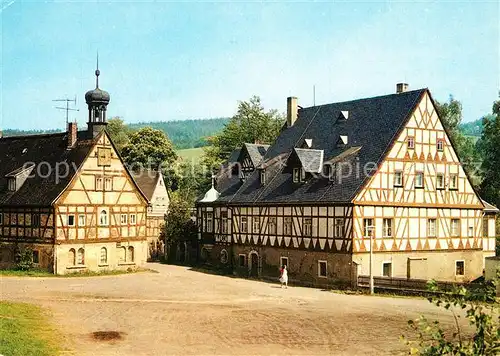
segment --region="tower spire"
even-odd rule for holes
[[[97,52],[96,69],[95,73],[96,77],[96,88],[99,88],[99,81],[98,83],[100,73],[99,68],[99,61],[98,50]]]

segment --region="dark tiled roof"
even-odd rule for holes
[[[266,152],[270,146],[271,145],[245,143],[244,146],[246,149],[254,167],[257,167],[260,163]]]
[[[145,169],[138,172],[131,172],[132,177],[143,194],[148,200],[148,202],[151,202],[160,175],[158,171],[149,169]]]
[[[266,167],[266,184],[262,187],[258,171],[252,173],[240,187],[233,178],[226,179],[227,185],[231,187],[219,200],[242,204],[259,203],[346,202],[350,202],[364,185],[365,179],[370,178],[363,174],[362,170],[366,163],[380,163],[395,137],[405,125],[410,114],[426,90],[422,89],[403,93],[330,104],[300,109],[298,119],[292,127],[283,130],[275,142],[266,152],[260,167]],[[331,161],[339,157],[342,163],[352,162],[351,168],[361,167],[361,174],[354,173],[331,182],[326,178],[311,178],[303,184],[293,184],[291,167],[285,165],[294,149],[301,146],[306,138],[312,139],[312,149],[323,150],[325,161]],[[348,145],[336,146],[340,136],[348,136]],[[338,121],[341,111],[349,111],[348,119]]]
[[[481,199],[482,202],[484,206],[484,211],[490,213],[499,213],[499,209],[493,205],[489,203],[484,200]]]
[[[49,206],[62,193],[73,177],[76,172],[87,156],[95,141],[89,137],[87,131],[80,131],[78,135],[77,144],[71,149],[67,149],[67,133],[8,137],[0,139],[0,205],[7,206]],[[21,168],[34,163],[35,166],[30,175],[24,182],[19,189],[13,192],[8,190],[8,174],[17,171]],[[67,173],[64,167],[71,167]],[[55,168],[59,166],[59,175]]]
[[[321,173],[323,166],[323,157],[324,153],[323,150],[298,148],[295,148],[295,153],[300,161],[302,168],[304,168],[305,172],[312,173]]]

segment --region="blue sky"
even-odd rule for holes
[[[1,128],[43,129],[64,127],[64,112],[54,109],[53,99],[77,96],[79,112],[70,115],[83,127],[88,116],[83,94],[95,86],[95,57],[98,49],[101,69],[100,86],[112,95],[107,117],[120,116],[127,122],[153,121],[230,116],[236,111],[237,100],[246,100],[252,95],[260,95],[266,108],[285,110],[286,96],[298,96],[301,107],[313,104],[312,87],[316,85],[316,104],[394,93],[396,82],[407,81],[413,89],[428,86],[437,100],[444,101],[451,94],[463,102],[465,121],[474,120],[489,112],[500,88],[499,45],[499,2],[336,2],[322,3],[300,2],[130,2],[30,2],[2,0],[1,25]]]

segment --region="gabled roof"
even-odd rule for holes
[[[73,148],[67,150],[67,132],[62,133],[8,137],[0,138],[0,205],[7,206],[50,206],[57,197],[62,193],[73,177],[78,169],[85,159],[98,138],[90,138],[87,131],[79,131],[77,142]],[[21,173],[22,168],[32,164],[36,166],[18,190],[10,192],[7,188],[9,174]],[[69,171],[64,170],[69,166]]]
[[[133,178],[137,185],[149,202],[152,200],[156,187],[161,176],[160,172],[156,170],[148,169],[144,169],[137,172],[130,172]]]
[[[321,173],[323,166],[323,154],[324,154],[323,150],[311,149],[295,148],[295,152],[305,172],[312,173]]]
[[[241,153],[245,151],[247,152],[254,167],[257,167],[260,163],[270,145],[260,144],[255,144],[245,143],[243,148],[245,148],[241,150]]]
[[[492,213],[496,214],[500,212],[500,211],[498,208],[482,199],[481,200],[484,206],[484,212],[488,213]]]
[[[299,116],[294,125],[282,131],[274,143],[266,152],[260,167],[266,167],[266,184],[261,186],[258,172],[254,172],[236,189],[236,181],[232,187],[233,195],[224,197],[222,192],[219,201],[225,200],[237,204],[262,203],[300,203],[317,202],[344,203],[351,202],[368,177],[363,174],[352,174],[339,181],[329,182],[328,178],[311,179],[303,184],[297,185],[292,183],[292,173],[284,167],[284,163],[296,148],[307,138],[313,138],[315,149],[323,150],[325,160],[331,160],[338,156],[344,160],[356,160],[354,167],[362,167],[369,162],[380,163],[395,138],[407,122],[413,110],[427,89],[422,89],[401,93],[299,109]],[[337,147],[337,140],[340,135],[349,136],[348,144],[342,147]],[[342,111],[348,111],[349,118],[345,120],[338,120]]]

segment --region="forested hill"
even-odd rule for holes
[[[207,143],[205,138],[216,134],[220,132],[229,119],[227,118],[214,118],[212,119],[202,119],[159,122],[150,122],[136,123],[127,125],[130,129],[135,130],[147,126],[164,131],[177,149],[193,148],[205,146]],[[61,132],[63,130],[31,130],[25,131],[13,129],[3,130],[3,136],[13,136]]]
[[[229,119],[227,118],[214,118],[212,119],[184,120],[178,121],[154,122],[147,122],[127,125],[128,127],[134,130],[147,126],[164,131],[177,149],[193,148],[205,146],[207,145],[205,138],[211,136],[220,132]]]

